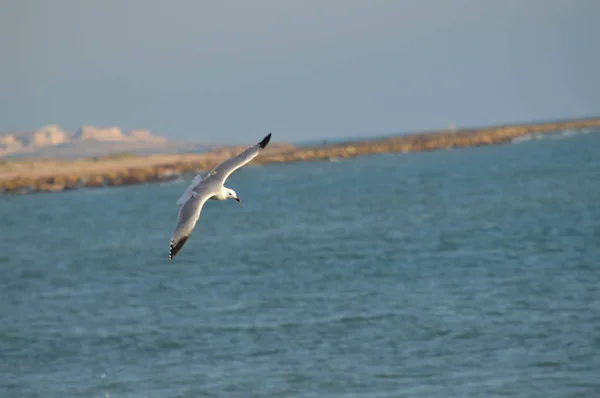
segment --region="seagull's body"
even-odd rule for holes
[[[180,207],[178,214],[176,225],[171,236],[170,243],[169,259],[173,259],[181,249],[189,237],[200,215],[200,213],[205,202],[210,199],[215,200],[221,200],[234,199],[241,202],[235,191],[224,186],[224,183],[231,173],[248,163],[264,149],[270,141],[271,132],[260,142],[250,147],[238,155],[231,158],[215,167],[207,173],[196,175],[192,182],[181,197],[176,202]]]

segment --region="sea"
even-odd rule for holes
[[[243,203],[208,201],[188,242],[173,261],[168,260],[169,240],[178,210],[175,203],[193,176],[178,182],[0,197],[0,398],[131,397],[339,397],[343,398],[408,397],[600,397],[600,131],[565,132],[495,146],[416,153],[383,154],[346,159],[246,167],[233,174],[225,185],[236,190]]]

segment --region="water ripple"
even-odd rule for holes
[[[600,134],[589,134],[497,147],[349,159],[339,163],[317,162],[244,168],[227,182],[246,199],[243,206],[226,202],[208,204],[190,240],[175,262],[167,259],[168,241],[182,184],[170,184],[3,198],[0,208],[0,271],[0,396],[121,397],[261,396],[276,397],[478,397],[499,396],[532,397],[600,396],[600,294],[599,244],[600,228]]]

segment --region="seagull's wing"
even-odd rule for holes
[[[192,195],[192,191],[201,183],[208,173],[201,173],[196,175],[186,190],[181,197],[177,200],[176,204],[181,205],[185,203]]]
[[[223,184],[229,175],[255,158],[268,144],[271,138],[271,132],[258,143],[248,148],[240,154],[229,159],[213,168],[206,176],[207,177],[215,178]]]
[[[212,185],[200,185],[191,190],[189,196],[182,204],[178,212],[177,221],[171,236],[170,241],[169,259],[173,259],[181,249],[189,237],[200,215],[202,208],[205,203],[215,193],[210,189]]]

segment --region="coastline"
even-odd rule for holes
[[[130,185],[175,180],[185,173],[194,173],[210,169],[222,161],[246,148],[246,146],[236,146],[200,154],[133,156],[111,155],[99,158],[68,160],[16,160],[0,159],[0,195],[7,194],[11,195],[61,191],[83,188]],[[577,130],[600,127],[600,118],[541,123],[520,124],[480,128],[434,131],[352,142],[319,145],[310,147],[299,147],[289,144],[277,144],[268,146],[252,163],[256,164],[289,163],[303,161],[347,158],[381,153],[404,152],[417,152],[456,148],[463,148],[502,144],[533,134],[546,134],[569,129]]]

